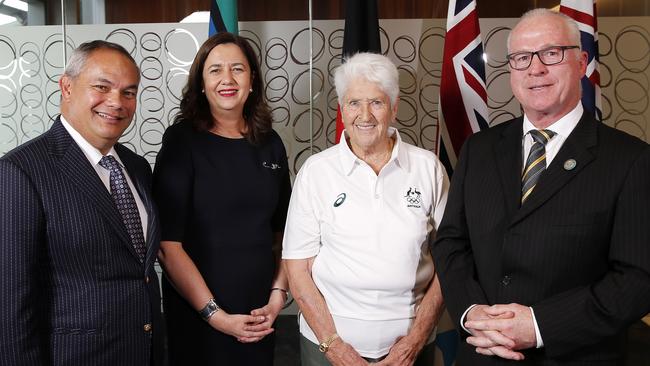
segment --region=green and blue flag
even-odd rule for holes
[[[211,5],[209,27],[209,36],[219,32],[229,32],[234,34],[238,34],[238,23],[237,4],[237,0],[213,0]]]

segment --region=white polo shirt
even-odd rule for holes
[[[387,353],[398,337],[407,333],[419,303],[434,273],[434,268],[428,245],[428,237],[440,223],[446,202],[449,183],[443,166],[432,152],[413,146],[402,141],[396,129],[390,128],[389,133],[397,138],[390,159],[377,176],[372,168],[353,154],[344,137],[339,144],[309,158],[302,167],[294,183],[285,230],[282,255],[284,259],[302,259],[316,257],[312,269],[313,280],[322,294],[333,317],[338,334],[364,357],[381,357]],[[302,316],[300,322],[300,333],[314,343],[320,343]]]

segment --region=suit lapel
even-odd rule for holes
[[[497,163],[497,167],[503,189],[504,198],[506,203],[506,209],[508,217],[512,217],[519,208],[521,185],[522,147],[521,143],[523,119],[519,118],[505,128],[499,141],[495,144],[494,149],[495,159]]]
[[[594,155],[589,149],[597,144],[597,126],[595,121],[584,112],[582,117],[578,124],[568,137],[547,169],[542,174],[534,190],[521,208],[512,219],[511,226],[524,218],[547,201],[559,190],[578,174],[585,167],[594,159]],[[571,159],[576,161],[575,167],[570,169],[565,169],[565,162]]]
[[[51,129],[52,154],[56,156],[58,168],[65,177],[67,181],[74,185],[78,191],[88,199],[114,230],[119,238],[129,247],[133,255],[137,257],[133,247],[129,236],[120,214],[116,207],[110,194],[82,151],[65,129],[59,119],[57,119]]]

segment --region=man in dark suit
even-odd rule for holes
[[[626,327],[650,311],[650,149],[646,143],[596,121],[582,107],[580,81],[586,70],[586,54],[579,49],[580,38],[577,26],[569,17],[538,8],[526,14],[512,31],[508,43],[512,90],[523,108],[524,116],[475,134],[464,145],[453,178],[447,207],[432,250],[446,303],[463,336],[458,356],[457,365],[618,365],[622,363]]]
[[[61,91],[61,115],[46,133],[18,147],[0,159],[0,324],[0,365],[60,365],[81,366],[98,365],[115,366],[160,364],[163,355],[159,289],[154,263],[159,245],[157,218],[150,194],[151,170],[147,161],[116,142],[133,119],[140,72],[133,58],[121,46],[103,41],[94,41],[81,45],[73,54],[59,83]]]

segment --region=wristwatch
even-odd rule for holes
[[[331,345],[335,340],[339,338],[339,336],[336,332],[319,344],[319,351],[323,353],[326,353],[329,349]]]
[[[220,310],[220,308],[216,303],[214,299],[215,298],[211,298],[206,304],[199,312],[201,316],[206,322],[209,321],[210,317]]]

